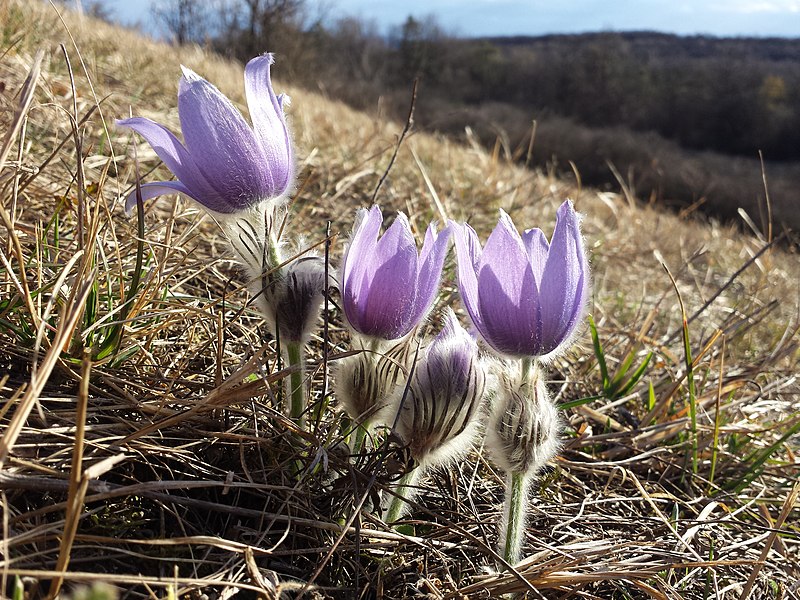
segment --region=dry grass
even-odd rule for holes
[[[533,497],[524,563],[496,574],[495,532],[504,481],[477,447],[470,460],[426,480],[405,529],[398,534],[368,510],[374,494],[388,483],[387,457],[377,454],[350,462],[342,448],[342,423],[321,357],[346,351],[346,334],[332,306],[327,339],[314,339],[312,402],[327,407],[305,433],[280,413],[276,398],[283,376],[257,313],[248,306],[240,275],[216,226],[183,201],[162,200],[147,207],[144,238],[138,237],[136,219],[122,215],[119,198],[134,182],[131,139],[109,124],[130,111],[178,127],[175,99],[179,63],[186,63],[243,105],[242,68],[197,49],[161,46],[107,25],[66,15],[64,26],[50,7],[11,0],[0,6],[0,133],[21,127],[6,139],[10,153],[0,169],[3,228],[0,288],[0,477],[2,593],[9,595],[19,576],[29,597],[58,593],[79,583],[109,582],[125,597],[185,597],[294,596],[302,589],[316,597],[489,597],[523,591],[531,598],[798,598],[798,431],[797,334],[800,270],[796,256],[760,237],[658,211],[622,194],[605,194],[512,166],[502,156],[416,132],[407,138],[378,198],[382,206],[405,210],[419,229],[438,217],[467,218],[485,238],[502,206],[521,224],[552,224],[558,203],[571,196],[582,213],[593,264],[593,315],[610,380],[619,372],[623,383],[652,351],[648,368],[628,391],[605,386],[587,326],[575,351],[555,365],[551,388],[568,407],[567,445]],[[290,91],[292,120],[302,168],[290,229],[313,243],[323,240],[328,220],[334,233],[346,235],[355,207],[367,205],[390,159],[401,128],[299,89],[285,88],[277,63],[278,88]],[[45,52],[32,105],[19,111],[23,84],[39,47]],[[144,180],[169,175],[142,143],[138,150]],[[456,304],[451,266],[440,306]],[[686,355],[679,295],[685,305],[690,355]]]

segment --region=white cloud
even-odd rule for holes
[[[765,13],[769,14],[800,13],[800,0],[735,0],[723,3],[714,3],[713,8],[721,12],[731,12],[745,14],[750,14]]]

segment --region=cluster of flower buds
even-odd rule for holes
[[[580,228],[580,217],[569,200],[561,205],[551,240],[538,228],[519,233],[509,216],[501,211],[499,221],[483,248],[472,227],[451,221],[441,233],[431,223],[419,251],[408,218],[400,212],[382,236],[383,214],[378,206],[358,211],[351,238],[338,273],[344,316],[351,330],[354,354],[338,362],[336,394],[363,436],[379,421],[391,427],[393,436],[405,443],[414,463],[426,468],[460,457],[478,432],[484,394],[492,399],[488,421],[487,448],[510,477],[501,536],[505,560],[513,563],[519,557],[529,482],[559,448],[560,419],[546,389],[541,365],[564,351],[574,337],[589,295],[589,271]],[[178,191],[196,202],[217,220],[250,276],[251,286],[273,335],[283,343],[293,370],[289,385],[292,416],[301,421],[305,408],[302,353],[316,321],[327,285],[325,264],[319,257],[290,252],[275,230],[285,217],[287,199],[294,185],[294,151],[284,112],[287,99],[274,93],[270,80],[271,54],[252,59],[245,68],[245,86],[252,127],[220,90],[185,67],[180,81],[178,107],[184,141],[179,141],[167,128],[141,116],[116,122],[142,135],[178,180],[142,184],[139,196],[144,200]],[[434,304],[451,238],[455,241],[459,292],[476,333],[499,358],[493,361],[479,355],[477,339],[464,330],[451,310],[446,313],[440,333],[427,346],[414,335]],[[422,469],[410,471],[400,487],[407,492]],[[396,501],[390,510],[390,520],[400,517],[405,504]],[[138,193],[131,193],[125,202],[128,211],[136,204]]]

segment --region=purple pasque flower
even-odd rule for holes
[[[476,328],[487,343],[499,353],[517,357],[550,355],[565,347],[576,329],[589,294],[589,269],[580,230],[580,217],[568,199],[559,207],[555,229],[550,243],[540,229],[528,229],[520,236],[509,216],[501,210],[499,221],[482,251],[476,232],[470,226],[452,223],[458,262],[458,282],[462,300]]]
[[[270,82],[270,67],[273,62],[272,54],[265,54],[249,61],[245,69],[245,91],[253,127],[249,125],[230,100],[213,85],[184,66],[179,86],[178,108],[184,142],[180,142],[167,128],[147,118],[135,117],[116,121],[117,125],[133,129],[145,139],[178,180],[148,183],[141,186],[143,200],[166,194],[179,192],[193,199],[210,211],[228,214],[243,211],[263,201],[284,196],[294,182],[294,163],[292,145],[283,110],[284,97],[275,95]],[[126,199],[126,210],[130,210],[136,203],[135,192]]]
[[[433,223],[428,227],[422,249],[419,253],[407,217],[401,212],[383,236],[378,237],[383,220],[380,208],[376,205],[369,210],[360,209],[356,218],[353,236],[342,262],[340,284],[345,316],[351,327],[363,335],[386,340],[394,340],[403,337],[418,325],[433,303],[441,276],[443,264],[448,248],[450,233],[449,227],[438,234]]]

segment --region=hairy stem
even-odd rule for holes
[[[415,468],[403,475],[398,482],[395,491],[396,495],[393,496],[385,519],[385,523],[393,523],[400,519],[405,513],[408,507],[407,501],[413,500],[417,491],[416,484],[422,473],[422,468]]]
[[[288,366],[298,366],[297,370],[291,374],[289,379],[290,415],[302,428],[304,418],[305,408],[305,403],[303,346],[301,342],[285,342]]]
[[[532,357],[523,357],[521,360],[521,380],[523,384],[528,381],[536,365],[536,359]]]
[[[352,435],[352,439],[351,450],[353,454],[358,454],[363,451],[371,424],[368,420],[362,422],[357,424]]]
[[[513,565],[519,562],[522,544],[522,540],[526,519],[526,507],[531,478],[528,474],[519,472],[507,473],[507,485],[504,514],[503,557],[509,564]]]

